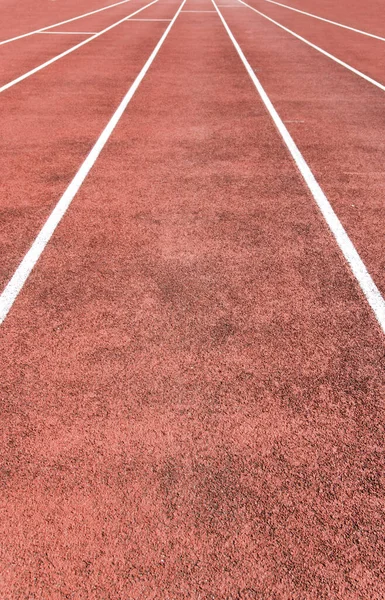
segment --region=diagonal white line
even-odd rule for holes
[[[91,150],[77,172],[40,231],[9,282],[0,296],[0,324],[3,322],[30,274],[71,203],[96,161],[124,112],[150,67],[169,33],[186,1],[183,0],[175,15],[156,45],[154,49],[109,121]]]
[[[66,24],[103,11],[107,10],[116,6],[124,4],[132,0],[121,0],[121,1],[81,15],[50,25],[42,28],[1,41],[0,42],[0,46],[35,34],[53,28]]]
[[[313,174],[275,108],[249,63],[214,0],[211,0],[242,62],[291,155],[323,216],[350,268],[374,313],[383,332],[385,333],[385,301],[367,270],[365,265],[333,209],[322,189],[316,180]]]
[[[309,12],[303,11],[288,5],[277,2],[274,0],[263,0],[265,1],[299,13],[334,25],[342,28],[347,29],[352,31],[381,41],[385,41],[385,38],[377,35],[366,32],[362,30],[351,27],[319,16]]]
[[[357,75],[370,83],[374,85],[383,91],[385,91],[385,86],[367,75],[329,53],[318,46],[312,43],[308,40],[301,36],[265,14],[251,6],[242,0],[237,1],[246,6],[261,16],[265,18],[287,32],[311,47],[329,58]]]
[[[103,30],[95,34],[83,41],[45,62],[15,79],[0,87],[0,93],[8,89],[48,66],[78,49],[93,40],[104,34],[133,16],[139,13],[160,0],[154,0],[138,10],[114,23]]]

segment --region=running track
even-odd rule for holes
[[[265,0],[199,0],[131,0],[101,11],[103,0],[45,0],[41,2],[4,0],[0,9],[1,121],[0,157],[1,329],[1,467],[0,598],[6,600],[182,600],[382,600],[385,596],[384,435],[385,374],[384,131],[385,89],[385,17],[382,1],[282,0],[296,11]],[[26,35],[63,21],[68,23]]]

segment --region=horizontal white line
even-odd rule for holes
[[[329,58],[357,75],[370,83],[374,85],[383,91],[385,91],[385,86],[367,75],[329,53],[318,46],[312,43],[308,40],[276,21],[267,15],[256,9],[248,4],[242,0],[237,0],[242,4],[268,20],[306,44]]]
[[[135,19],[127,18],[127,20],[137,22],[137,21],[142,22],[169,22],[172,20],[170,19]]]
[[[214,13],[217,11],[207,10],[184,10],[181,12],[186,13]]]
[[[1,41],[0,44],[1,45],[15,41],[22,38],[30,36],[34,34],[39,33],[48,29],[54,28],[82,18],[98,13],[119,5],[124,4],[132,0],[121,0],[121,1],[81,15],[59,22],[49,26],[45,27],[11,38]]]
[[[15,79],[0,87],[0,93],[10,88],[16,84],[22,81],[46,67],[69,54],[93,40],[122,23],[131,17],[139,13],[150,6],[159,1],[160,0],[153,0],[153,1],[137,10],[127,17],[125,17],[114,23],[103,30],[83,41],[79,43],[35,68],[27,72]]]
[[[372,309],[383,332],[385,333],[385,302],[379,290],[367,270],[365,265],[328,200],[294,141],[259,80],[252,69],[243,52],[218,8],[214,0],[212,0],[222,22],[234,46],[252,81],[292,157],[323,216],[351,270]]]
[[[154,60],[186,1],[184,0],[179,8],[144,65],[94,145],[40,231],[9,282],[0,296],[0,324],[3,322],[34,267],[74,198],[96,161],[128,105]]]
[[[385,38],[377,35],[366,32],[362,30],[351,27],[332,20],[327,19],[305,11],[300,10],[288,5],[277,2],[274,0],[265,0],[265,1],[285,8],[305,15],[314,18],[352,31],[372,38],[377,39],[381,41],[385,41]]]
[[[61,32],[51,31],[38,31],[37,34],[44,34],[67,35],[94,35],[98,32],[65,32],[59,31]]]

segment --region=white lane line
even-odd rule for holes
[[[97,159],[150,67],[169,33],[186,1],[184,0],[180,6],[139,73],[99,137],[45,223],[4,290],[0,296],[0,324],[3,322],[30,274],[52,236],[54,232]]]
[[[181,12],[186,13],[214,13],[217,11],[211,10],[184,10]]]
[[[139,13],[160,0],[153,0],[153,1],[129,15],[112,24],[103,30],[63,52],[35,68],[27,72],[15,79],[0,87],[0,93],[8,89],[48,66],[78,49],[91,41],[104,34],[133,16]]]
[[[104,11],[119,5],[124,4],[132,0],[121,0],[121,1],[81,15],[62,21],[46,27],[23,34],[15,37],[0,41],[0,45],[6,44],[17,40],[26,37],[30,36],[34,34],[39,33],[48,29],[54,28],[94,14]]]
[[[283,122],[249,63],[216,4],[215,0],[211,0],[234,46],[252,81],[290,153],[335,239],[350,268],[362,290],[380,325],[381,329],[385,334],[385,301],[367,270],[365,265],[328,200]]]
[[[67,35],[94,35],[98,32],[68,32],[58,31],[60,32],[52,31],[40,31],[36,33],[39,34],[44,34]]]
[[[170,19],[137,19],[127,18],[126,20],[137,22],[137,21],[142,22],[169,22],[172,20]]]
[[[332,20],[327,19],[311,13],[297,9],[291,6],[277,2],[274,0],[263,0],[265,1],[285,8],[305,15],[334,25],[342,28],[347,29],[352,31],[381,41],[385,41],[385,38],[377,35],[366,32],[362,30],[351,27]]]
[[[329,53],[293,31],[289,29],[265,14],[251,6],[242,0],[237,0],[242,4],[268,20],[314,49],[318,51],[324,55],[357,75],[370,83],[374,85],[383,91],[385,91],[385,86],[367,75]]]

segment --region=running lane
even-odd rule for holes
[[[370,33],[384,37],[385,33],[384,5],[383,0],[369,0],[364,2],[361,0],[340,0],[338,3],[333,0],[282,0],[281,4],[285,4],[301,10],[315,14],[321,17],[336,21],[348,26],[366,31]]]
[[[385,594],[384,567],[383,463],[385,398],[384,341],[374,319],[258,97],[216,13],[182,13],[95,166],[55,234],[1,329],[3,497],[1,541],[2,576],[0,594],[6,598],[44,597],[54,600],[72,595],[78,599],[256,599],[294,600],[379,598]],[[196,10],[197,3],[188,0],[185,10]]]
[[[262,0],[246,0],[247,3],[302,37],[367,75],[385,86],[385,41],[377,40],[349,30],[343,29],[332,24],[315,19]],[[385,8],[382,12],[385,19]]]
[[[0,185],[0,285],[4,287],[51,211],[103,129],[131,83],[135,78],[168,25],[167,21],[127,21],[91,42],[0,95],[0,108],[2,124],[2,134],[0,142],[0,170],[2,174]],[[178,5],[174,0],[169,2],[163,0],[136,15],[141,18],[172,19]]]
[[[55,23],[75,17],[82,14],[108,6],[117,2],[119,0],[42,0],[38,2],[31,0],[23,0],[23,2],[18,2],[15,0],[3,0],[0,9],[0,42],[15,36],[22,35],[34,30],[49,26]],[[130,2],[126,4],[129,6]]]
[[[374,279],[384,295],[385,288],[384,221],[385,169],[384,165],[385,139],[384,119],[385,93],[314,50],[249,9],[245,7],[241,9],[222,8],[223,14],[265,89],[271,98],[299,148],[313,171]]]
[[[33,69],[34,69],[64,52],[107,28],[112,26],[131,14],[150,4],[151,0],[131,0],[129,4],[125,4],[106,12],[90,16],[78,21],[52,29],[45,33],[41,33],[20,39],[0,47],[0,87],[12,81]],[[71,35],[64,34],[60,32],[66,32]],[[93,40],[86,43],[94,43]],[[80,35],[75,34],[80,31]]]

